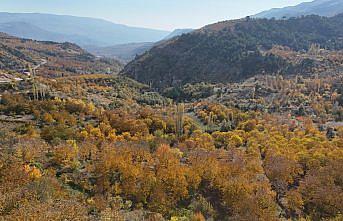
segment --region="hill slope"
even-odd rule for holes
[[[69,43],[61,43],[38,41],[16,38],[0,32],[0,70],[11,71],[15,71],[19,72],[27,68],[28,63],[32,66],[38,65],[44,63],[40,70],[44,75],[50,76],[69,75],[93,73],[104,73],[109,72],[114,73],[118,73],[121,68],[121,64],[114,60],[102,60],[96,59],[96,57],[85,51],[75,44]]]
[[[261,18],[277,18],[277,19],[285,17],[289,18],[292,17],[297,17],[305,15],[314,15],[327,16],[329,17],[334,16],[338,14],[343,13],[343,0],[314,0],[316,1],[302,3],[298,5],[289,7],[272,9],[267,11],[262,12],[254,16],[254,17]]]
[[[318,43],[323,47],[331,49],[343,49],[343,14],[330,18],[325,18],[317,16],[310,16],[297,19],[283,20],[249,19],[223,22],[207,26],[201,29],[160,44],[136,59],[125,67],[123,73],[139,81],[151,84],[157,88],[203,81],[214,82],[237,81],[260,73],[290,73],[305,72],[309,62],[305,61],[297,65],[293,65],[280,57],[266,52],[276,45],[286,46],[295,51],[306,50],[314,43]]]
[[[8,34],[18,34],[17,37],[28,37],[29,34],[32,34],[30,30],[24,31],[28,29],[23,26],[17,26],[21,23],[25,23],[40,29],[41,30],[32,35],[33,39],[38,40],[48,40],[52,41],[57,40],[60,42],[69,41],[83,46],[87,45],[108,46],[133,42],[154,42],[162,39],[170,33],[165,31],[142,28],[131,27],[110,22],[100,19],[60,15],[28,13],[0,13],[0,23],[11,24],[13,29]],[[5,25],[0,25],[0,31],[5,33],[7,29],[1,29]],[[50,33],[48,36],[46,32]],[[40,32],[43,35],[39,35]]]

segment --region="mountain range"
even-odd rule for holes
[[[42,41],[65,42],[71,42],[79,45],[97,56],[115,58],[125,63],[129,62],[134,59],[137,55],[141,55],[156,45],[173,38],[194,31],[191,29],[177,29],[172,32],[167,31],[133,27],[113,23],[106,20],[82,17],[35,13],[12,13],[0,12],[0,31],[16,37]],[[275,18],[277,19],[295,17],[314,14],[322,16],[333,16],[343,12],[343,0],[314,0],[316,1],[302,3],[298,5],[265,11],[251,17],[254,18]]]
[[[140,43],[133,43],[123,44],[105,47],[100,47],[90,46],[86,47],[86,50],[97,56],[101,57],[105,57],[114,58],[122,62],[123,63],[127,63],[131,61],[135,58],[136,55],[140,55],[144,53],[150,49],[155,45],[155,42],[142,42]]]
[[[117,24],[104,20],[91,18],[71,16],[34,13],[12,13],[0,12],[0,31],[16,37],[36,40],[40,41],[67,42],[76,43],[93,54],[100,57],[108,57],[117,59],[124,63],[128,63],[138,56],[143,54],[155,46],[161,46],[165,42],[184,34],[194,31],[193,29],[177,29],[172,32],[166,31],[143,28],[131,27],[125,25]],[[343,0],[316,0],[311,2],[307,2],[294,6],[266,11],[250,17],[257,18],[274,18],[278,19],[296,17],[313,14],[331,17],[343,12]]]
[[[301,3],[301,4],[294,6],[287,7],[283,8],[277,8],[262,12],[252,17],[261,18],[277,18],[275,19],[286,18],[297,17],[305,15],[313,15],[311,14],[330,17],[338,14],[343,13],[343,0],[316,0],[314,1]]]
[[[94,46],[111,46],[119,44],[125,44],[135,42],[156,42],[166,37],[171,32],[167,31],[143,28],[131,27],[125,25],[117,24],[105,20],[99,19],[61,15],[33,13],[8,13],[2,12],[0,15],[0,32],[4,32],[17,37],[26,38],[30,38],[37,40],[63,42],[70,42],[75,43],[81,46],[93,45]]]
[[[117,59],[124,63],[127,63],[134,59],[135,57],[144,53],[150,49],[155,45],[181,35],[186,34],[193,31],[193,29],[176,29],[167,36],[162,40],[158,42],[143,42],[133,43],[123,44],[105,47],[97,47],[91,46],[85,47],[88,51],[98,56],[103,57],[108,57]]]
[[[77,44],[98,56],[115,58],[125,63],[134,59],[136,55],[140,55],[154,46],[156,42],[166,40],[192,31],[192,29],[177,29],[171,32],[165,31],[142,28],[131,27],[113,23],[100,19],[60,15],[32,13],[0,13],[0,31],[16,37],[41,41],[50,41],[62,43],[69,42]]]

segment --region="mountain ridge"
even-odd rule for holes
[[[90,43],[95,44],[98,42],[95,42],[88,38],[76,35],[69,35],[57,33],[49,31],[47,31],[36,26],[25,22],[11,22],[9,23],[0,23],[0,31],[7,34],[21,38],[27,39],[31,39],[39,41],[50,41],[62,43],[65,42],[74,42],[72,43],[78,42],[82,44],[82,41],[85,45]]]
[[[264,11],[253,16],[253,17],[258,18],[274,18],[279,19],[284,18],[297,17],[307,15],[317,15],[331,17],[343,13],[343,0],[314,0],[316,1],[306,2],[294,6],[290,6],[282,8],[274,8],[270,10]]]
[[[9,23],[24,22],[30,24],[46,31],[69,36],[76,35],[82,39],[71,39],[72,42],[83,46],[87,45],[108,46],[133,42],[138,42],[157,41],[162,39],[171,32],[167,31],[144,28],[132,27],[115,23],[101,19],[95,18],[71,16],[69,15],[59,15],[39,13],[14,13],[0,12],[0,19],[1,23]],[[16,36],[19,37],[26,37],[24,36]]]

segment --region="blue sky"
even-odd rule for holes
[[[261,11],[276,7],[282,7],[292,5],[311,0],[0,0],[0,11],[7,12],[34,12],[60,14],[102,18],[114,22],[133,26],[146,27],[165,30],[172,30],[176,28],[198,28],[211,23],[219,21],[244,17],[248,15],[255,14]]]

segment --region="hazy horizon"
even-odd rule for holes
[[[167,2],[163,0],[99,0],[95,2],[94,0],[52,0],[48,1],[44,0],[2,0],[0,4],[0,11],[14,13],[42,13],[77,16],[104,19],[111,22],[131,26],[148,28],[171,31],[175,29],[184,28],[199,28],[205,25],[224,20],[235,19],[255,14],[268,9],[295,5],[304,2],[308,2],[311,0],[263,0],[258,2],[255,0],[243,0],[239,1],[225,0],[176,0]]]

